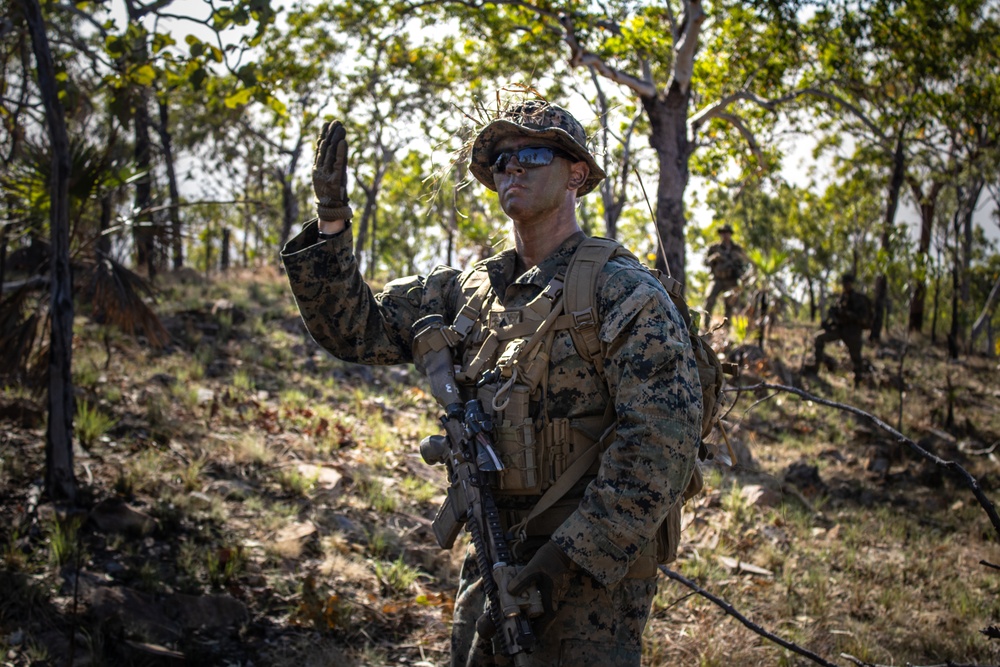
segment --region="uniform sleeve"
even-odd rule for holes
[[[617,436],[604,452],[597,477],[588,486],[580,506],[552,536],[574,561],[605,585],[613,585],[621,579],[652,540],[671,507],[679,500],[689,481],[695,465],[702,419],[701,386],[688,333],[674,304],[655,278],[640,268],[615,271],[600,294],[599,305],[602,316],[601,339],[607,346],[605,376],[617,415]]]
[[[305,325],[316,342],[337,357],[346,361],[369,364],[395,364],[411,362],[412,324],[423,316],[436,313],[450,319],[458,271],[447,267],[438,267],[427,276],[412,276],[389,282],[381,292],[374,294],[361,276],[353,251],[353,240],[350,228],[332,238],[320,240],[315,221],[309,221],[299,234],[288,242],[282,251],[281,256],[294,297]]]

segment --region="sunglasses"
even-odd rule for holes
[[[509,164],[511,159],[515,157],[522,168],[529,169],[550,165],[557,156],[575,162],[580,161],[576,157],[563,150],[546,146],[535,146],[533,147],[524,147],[500,152],[492,158],[491,171],[496,174],[504,172]]]

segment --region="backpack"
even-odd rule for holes
[[[578,354],[584,359],[593,363],[603,377],[603,360],[598,333],[600,326],[597,315],[596,296],[597,279],[605,264],[613,258],[623,256],[633,258],[643,266],[635,256],[617,241],[598,237],[589,237],[581,243],[568,266],[564,286],[564,311],[583,323],[569,330]],[[707,438],[721,418],[722,398],[726,374],[735,374],[733,365],[723,366],[707,339],[697,333],[689,308],[682,295],[682,284],[672,277],[647,267],[664,287],[681,316],[688,330],[702,387],[703,411],[701,439]],[[703,460],[712,457],[712,452],[704,451],[699,454]]]

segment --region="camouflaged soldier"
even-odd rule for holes
[[[693,477],[702,421],[702,401],[698,373],[684,321],[659,281],[633,257],[614,257],[597,275],[597,317],[603,369],[578,354],[568,329],[553,330],[539,373],[497,374],[513,350],[525,342],[516,328],[535,316],[585,237],[576,220],[576,199],[594,189],[605,175],[587,150],[583,127],[563,108],[533,100],[511,108],[482,130],[472,148],[470,171],[487,189],[497,192],[501,206],[511,220],[514,246],[463,271],[439,265],[427,275],[396,279],[375,295],[363,281],[353,254],[345,182],[346,141],[339,122],[326,126],[318,146],[314,177],[319,216],[284,247],[282,257],[303,319],[316,341],[341,359],[370,364],[400,364],[412,361],[413,324],[424,315],[439,314],[449,323],[474,310],[468,333],[455,350],[460,391],[492,406],[495,444],[505,467],[493,490],[520,571],[508,588],[516,593],[535,582],[552,612],[535,621],[538,644],[529,655],[529,665],[639,666],[641,638],[656,588],[656,562],[671,558],[678,537],[680,498]],[[508,665],[491,640],[476,629],[486,603],[475,558],[467,557],[461,575],[454,614],[451,665]],[[587,451],[599,453],[582,478],[554,505],[531,515],[544,491]]]
[[[839,340],[843,341],[848,350],[853,365],[855,386],[859,386],[866,370],[866,364],[862,355],[862,346],[863,330],[871,327],[872,314],[872,305],[867,296],[854,290],[855,276],[851,273],[846,273],[841,276],[842,291],[836,301],[830,308],[822,324],[822,330],[814,337],[814,362],[805,367],[805,372],[812,374],[818,373],[819,364],[824,363],[831,371],[834,365],[832,359],[824,353],[825,344]]]
[[[749,262],[743,248],[732,241],[733,229],[728,223],[718,230],[721,241],[709,247],[707,255],[707,261],[713,277],[709,293],[706,299],[705,309],[708,314],[708,323],[710,323],[715,304],[718,296],[736,288],[747,267]],[[733,300],[724,296],[724,314],[727,319],[732,316]]]

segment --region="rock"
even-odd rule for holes
[[[164,598],[163,609],[185,630],[218,630],[244,625],[249,619],[249,612],[245,604],[226,594],[198,596],[176,593]]]
[[[100,623],[113,623],[121,626],[126,633],[134,633],[154,642],[163,643],[180,640],[183,635],[183,628],[171,618],[153,596],[123,587],[100,587],[91,590],[87,600],[91,616]]]
[[[105,532],[138,535],[147,535],[156,529],[156,521],[151,517],[131,507],[122,500],[117,498],[110,498],[102,501],[91,510],[89,518],[99,530]]]
[[[827,493],[827,487],[820,477],[817,466],[815,466],[800,462],[797,462],[790,465],[786,470],[784,476],[784,481],[788,484],[792,485],[799,489],[806,498],[813,498]]]

